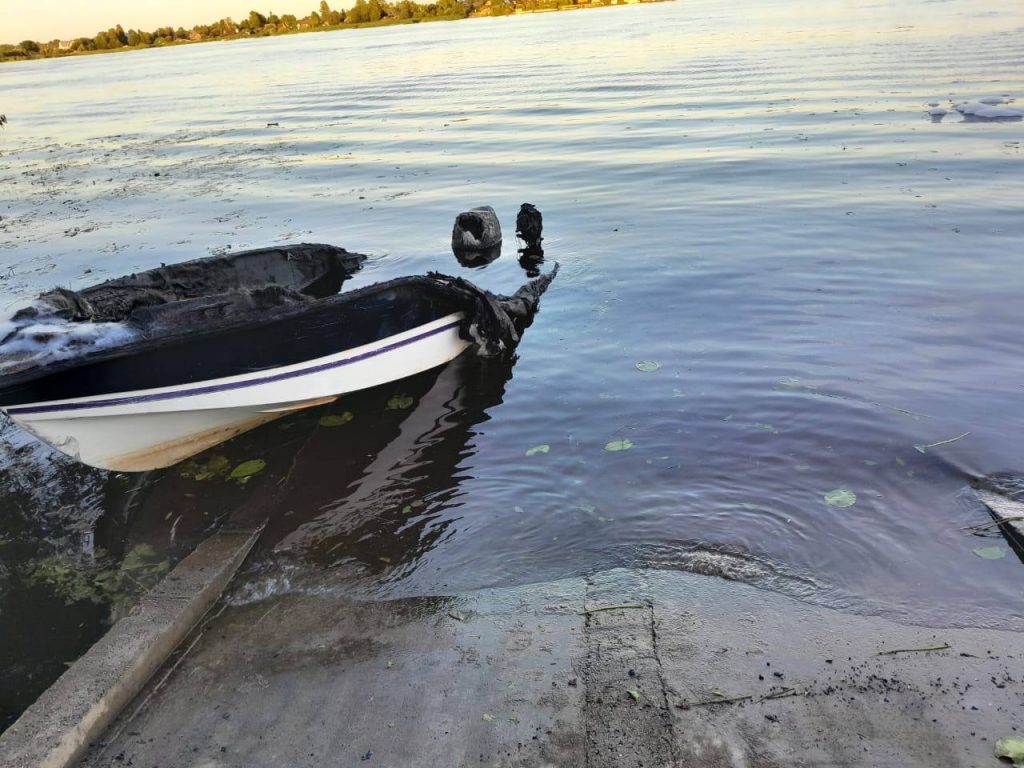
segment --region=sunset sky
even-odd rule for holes
[[[319,0],[0,0],[0,42],[15,43],[25,39],[41,41],[89,36],[120,23],[125,29],[134,28],[150,31],[160,26],[189,27],[199,23],[206,23],[228,16],[238,20],[247,16],[251,9],[265,14],[269,12],[305,15],[319,6]],[[331,8],[346,8],[351,5],[350,0],[332,0]]]

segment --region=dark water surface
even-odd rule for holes
[[[545,212],[547,258],[563,265],[514,367],[467,357],[446,368],[269,425],[199,458],[264,459],[268,467],[243,486],[198,466],[127,477],[80,468],[6,424],[0,433],[0,709],[10,717],[95,638],[121,595],[157,576],[231,510],[244,506],[270,517],[270,531],[234,599],[249,600],[284,590],[340,589],[367,596],[441,593],[562,577],[630,565],[721,574],[833,606],[943,626],[1024,627],[1024,571],[1015,556],[984,560],[973,549],[1004,544],[969,536],[960,527],[985,518],[965,492],[965,471],[1024,470],[1024,268],[1024,123],[929,118],[926,104],[986,97],[1024,98],[1024,11],[1010,2],[983,12],[967,0],[885,3],[697,2],[298,36],[0,67],[0,108],[11,121],[0,137],[0,287],[5,312],[53,284],[80,286],[129,271],[230,249],[304,240],[334,243],[375,256],[357,284],[433,269],[463,273],[447,250],[456,211],[491,203],[508,230],[505,257],[472,277],[493,289],[511,290],[523,280],[510,240],[518,204],[529,200]],[[852,507],[829,506],[824,495],[844,487],[857,496]],[[349,424],[322,427],[322,416],[347,412]],[[970,432],[962,440],[922,452],[914,448]],[[395,394],[413,398],[408,408],[387,408]]]

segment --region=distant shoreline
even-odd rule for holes
[[[72,41],[55,40],[48,43],[25,41],[17,45],[0,45],[0,64],[8,62],[22,62],[49,59],[59,59],[160,48],[166,48],[201,43],[286,36],[306,33],[336,31],[480,18],[525,15],[666,2],[672,0],[589,0],[579,3],[556,0],[549,6],[528,8],[514,6],[515,0],[508,0],[512,5],[503,7],[513,9],[501,12],[492,12],[492,0],[486,0],[484,4],[469,13],[401,18],[387,16],[374,21],[351,21],[347,19],[337,24],[306,25],[268,31],[264,28],[258,31],[241,31],[213,36],[197,36],[196,30],[232,20],[226,19],[211,25],[197,25],[190,31],[166,29],[173,35],[183,33],[189,37],[174,37],[147,43],[126,44],[105,48],[86,48],[85,43],[95,38],[77,38]],[[110,30],[111,37],[116,30],[125,35],[119,24]],[[30,43],[38,49],[33,51],[22,48]],[[299,25],[309,21],[307,16]]]

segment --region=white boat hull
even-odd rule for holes
[[[104,469],[123,471],[143,471],[170,466],[199,452],[292,411],[326,403],[343,394],[402,379],[449,362],[469,346],[458,331],[463,315],[458,312],[376,342],[297,364],[252,373],[175,386],[7,407],[3,409],[14,421],[41,440],[81,462]]]

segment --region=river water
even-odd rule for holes
[[[547,263],[563,267],[511,367],[466,357],[442,370],[268,425],[198,458],[201,464],[138,476],[113,475],[76,466],[5,423],[0,430],[0,709],[11,718],[100,633],[130,585],[156,578],[232,510],[246,506],[270,517],[269,530],[232,599],[254,600],[279,591],[341,589],[371,598],[450,592],[638,566],[719,574],[847,610],[924,623],[1024,628],[1021,563],[999,538],[979,539],[960,529],[986,517],[965,491],[967,474],[1024,469],[1024,356],[1021,343],[1024,236],[1024,123],[926,115],[927,105],[989,97],[1024,104],[1024,10],[1010,2],[982,9],[968,0],[692,2],[294,36],[5,65],[0,70],[0,109],[11,121],[0,134],[0,310],[9,311],[54,284],[76,287],[157,264],[248,247],[299,241],[331,242],[373,256],[355,284],[434,269],[465,275],[447,247],[454,213],[483,203],[495,206],[507,232],[504,257],[470,276],[488,288],[511,291],[523,280],[511,236],[518,204],[529,200],[545,213]],[[266,460],[267,468],[243,485],[202,469],[215,457]],[[353,420],[330,428],[320,418],[346,412]],[[387,407],[396,394],[413,398],[407,408]]]

